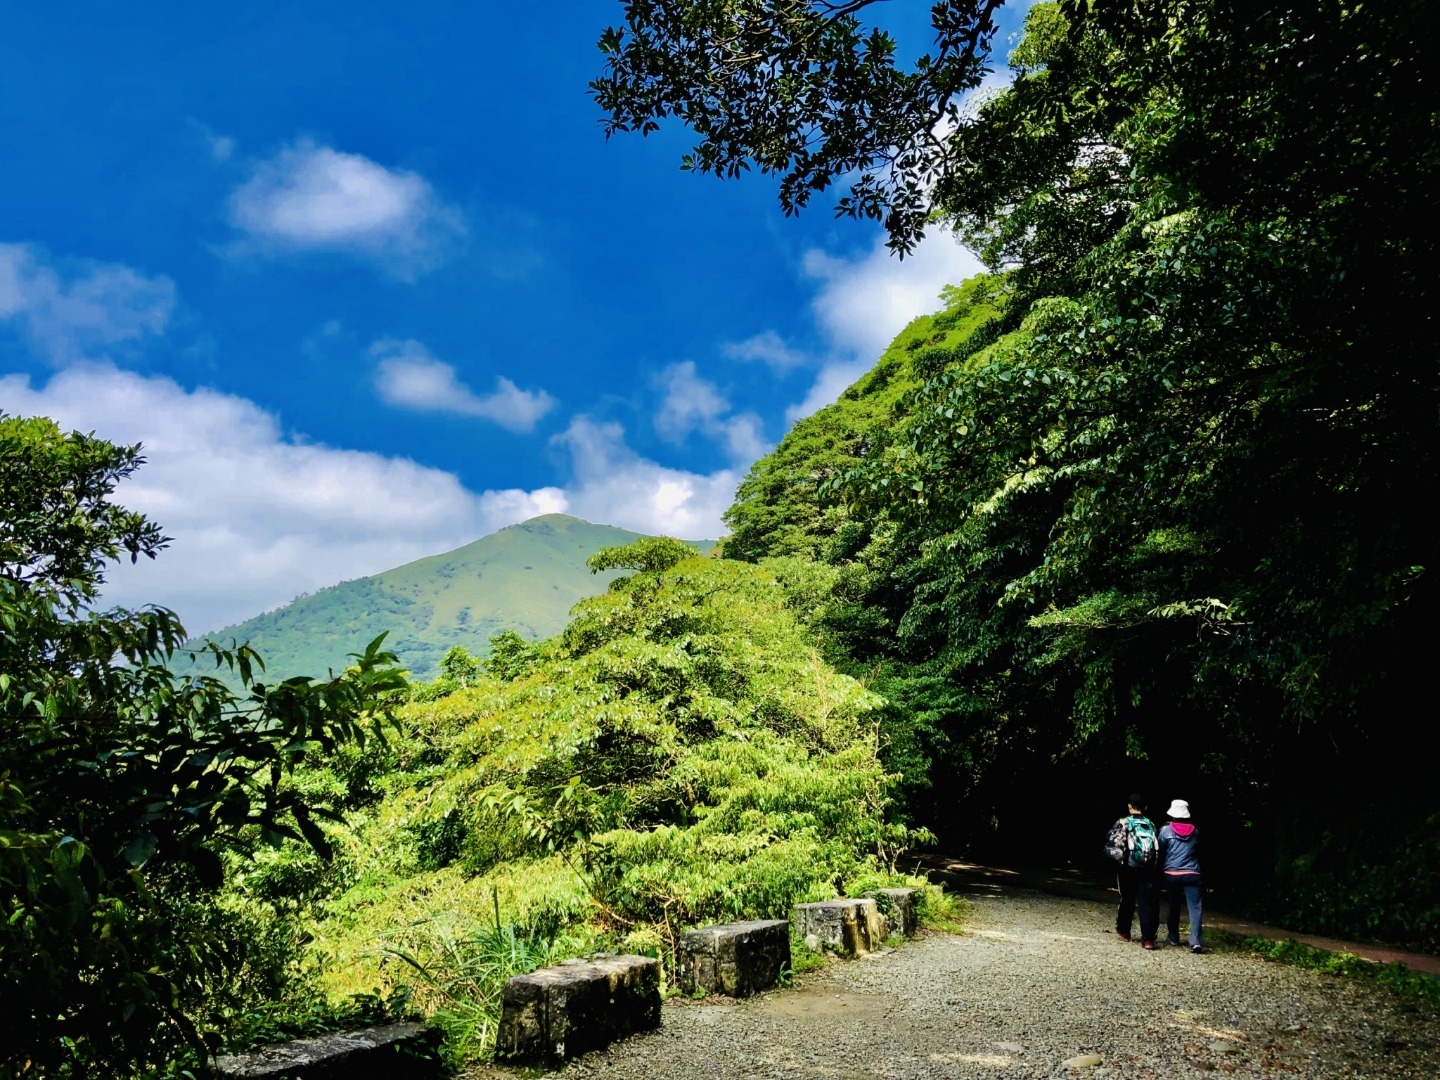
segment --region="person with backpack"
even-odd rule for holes
[[[1158,837],[1154,824],[1145,814],[1145,801],[1137,792],[1128,798],[1128,814],[1116,821],[1109,833],[1106,845],[1106,855],[1116,866],[1120,900],[1116,922],[1116,932],[1124,941],[1130,941],[1132,921],[1138,908],[1142,948],[1154,950],[1159,923],[1159,893],[1157,875],[1160,862]]]
[[[1202,953],[1202,882],[1198,851],[1198,832],[1192,821],[1187,800],[1174,799],[1167,812],[1168,822],[1159,832],[1161,866],[1167,894],[1167,943],[1179,947],[1179,910],[1182,894],[1188,908],[1190,929],[1189,942],[1192,953]]]

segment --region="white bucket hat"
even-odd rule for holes
[[[1173,819],[1189,819],[1191,815],[1189,806],[1187,801],[1179,799],[1174,799],[1167,812],[1167,816]]]

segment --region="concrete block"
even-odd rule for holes
[[[393,1078],[441,1077],[446,1071],[437,1053],[441,1040],[440,1030],[417,1024],[405,1023],[272,1045],[250,1053],[219,1057],[212,1070],[213,1080],[389,1080]]]
[[[908,938],[914,935],[918,927],[918,914],[919,890],[909,887],[877,889],[877,901],[886,924],[887,934],[898,934]]]
[[[585,961],[571,961],[508,980],[502,991],[502,1015],[499,1028],[496,1055],[502,1061],[546,1063],[568,1059],[605,1046],[615,1040],[660,1026],[660,961],[642,956],[601,956]]]
[[[789,924],[787,920],[760,920],[730,923],[687,931],[682,934],[677,960],[677,986],[686,992],[701,990],[743,998],[774,986],[781,970],[788,969],[791,963]]]
[[[878,949],[885,938],[886,929],[875,898],[852,898],[797,905],[794,914],[794,921],[798,934],[808,942],[813,938],[817,940],[820,948],[828,948],[843,955],[852,956],[861,955]]]

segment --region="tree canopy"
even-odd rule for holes
[[[122,554],[154,558],[168,543],[156,525],[111,500],[115,487],[144,462],[137,447],[120,447],[81,433],[64,434],[51,420],[0,416],[0,709],[5,719],[0,748],[0,1008],[13,1022],[2,1053],[8,1070],[104,1076],[205,1053],[204,1035],[245,957],[226,915],[206,896],[223,881],[222,855],[227,849],[293,838],[325,852],[325,804],[300,797],[283,780],[306,756],[367,735],[365,718],[378,696],[402,683],[377,639],[346,673],[322,683],[300,678],[266,686],[259,658],[247,648],[209,648],[210,663],[237,669],[245,686],[243,699],[213,676],[177,678],[165,666],[185,634],[173,612],[154,607],[138,611],[96,609],[107,565]]]
[[[936,47],[908,70],[897,62],[895,39],[882,28],[865,28],[858,15],[879,0],[745,0],[735,3],[645,1],[626,3],[624,24],[607,29],[599,42],[607,57],[605,73],[591,84],[592,94],[606,114],[606,134],[635,131],[648,135],[670,116],[686,124],[701,140],[683,160],[684,168],[731,177],[751,168],[780,176],[780,200],[787,214],[796,212],[838,181],[849,185],[837,208],[852,217],[883,220],[897,249],[908,250],[920,239],[931,207],[928,188],[947,177],[952,162],[944,132],[961,121],[961,94],[977,86],[986,73],[999,0],[941,0],[931,8]]]

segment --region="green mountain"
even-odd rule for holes
[[[584,561],[602,547],[632,543],[643,534],[553,513],[510,526],[458,549],[412,562],[370,577],[348,581],[299,598],[282,607],[204,636],[221,644],[249,641],[265,660],[269,681],[302,674],[319,676],[346,666],[348,654],[359,650],[382,631],[389,631],[386,642],[416,679],[434,679],[443,654],[455,644],[483,654],[492,635],[508,628],[531,640],[552,636],[566,625],[571,607],[580,599],[602,593],[618,572],[591,575]],[[715,541],[694,542],[705,552],[714,547]]]

